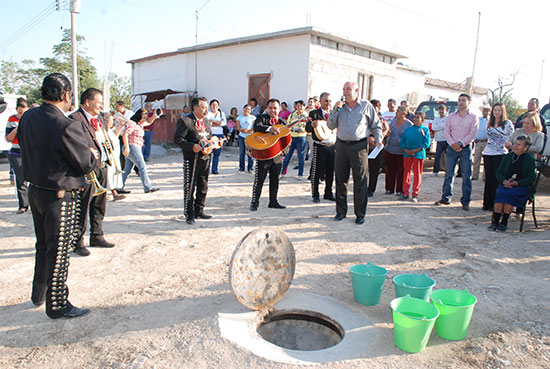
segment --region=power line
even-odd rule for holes
[[[0,50],[4,49],[13,43],[40,23],[47,18],[51,14],[56,11],[56,5],[57,1],[53,1],[53,2],[46,7],[46,8],[33,18],[26,24],[20,29],[3,41],[0,45]],[[62,5],[66,5],[65,3]]]

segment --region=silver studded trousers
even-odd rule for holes
[[[56,191],[41,189],[31,185],[29,191],[29,201],[32,213],[36,238],[36,245],[35,266],[31,298],[34,303],[46,301],[46,314],[50,317],[54,318],[61,315],[72,307],[68,300],[69,291],[66,284],[69,264],[69,252],[74,246],[78,233],[78,215],[81,206],[78,191],[67,191],[62,198],[58,198]]]

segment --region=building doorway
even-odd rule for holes
[[[261,111],[266,108],[267,102],[270,98],[270,74],[258,74],[254,75],[249,75],[249,91],[248,96],[249,99],[254,98],[257,100],[258,104],[261,108]]]

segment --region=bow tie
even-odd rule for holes
[[[278,123],[278,119],[276,118],[271,118],[270,120],[270,124],[272,125],[276,125]]]
[[[91,124],[94,130],[94,131],[98,131],[98,130],[102,125],[100,121],[96,118],[91,118],[90,121]]]
[[[199,131],[205,131],[206,129],[206,127],[203,122],[202,119],[195,121],[195,128]]]
[[[328,116],[329,116],[326,112],[324,115],[324,119],[327,120],[328,120]]]

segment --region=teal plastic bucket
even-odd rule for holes
[[[438,309],[432,304],[420,299],[407,296],[394,299],[390,304],[392,310],[394,326],[394,341],[396,346],[402,350],[411,353],[417,353],[423,351],[427,344],[435,322],[439,315]]]
[[[436,331],[439,336],[447,340],[461,340],[465,338],[467,333],[475,305],[477,301],[475,297],[466,290],[444,289],[432,292],[430,296],[432,302],[440,312],[440,316],[436,322]]]
[[[361,304],[369,306],[376,305],[379,303],[385,279],[388,271],[385,268],[368,263],[369,264],[361,264],[350,267],[350,273],[355,301]]]
[[[432,290],[435,285],[435,281],[427,276],[426,274],[418,275],[420,274],[402,274],[394,277],[393,282],[395,286],[396,294],[396,298],[403,297],[409,295],[412,297],[429,301],[430,294]]]

